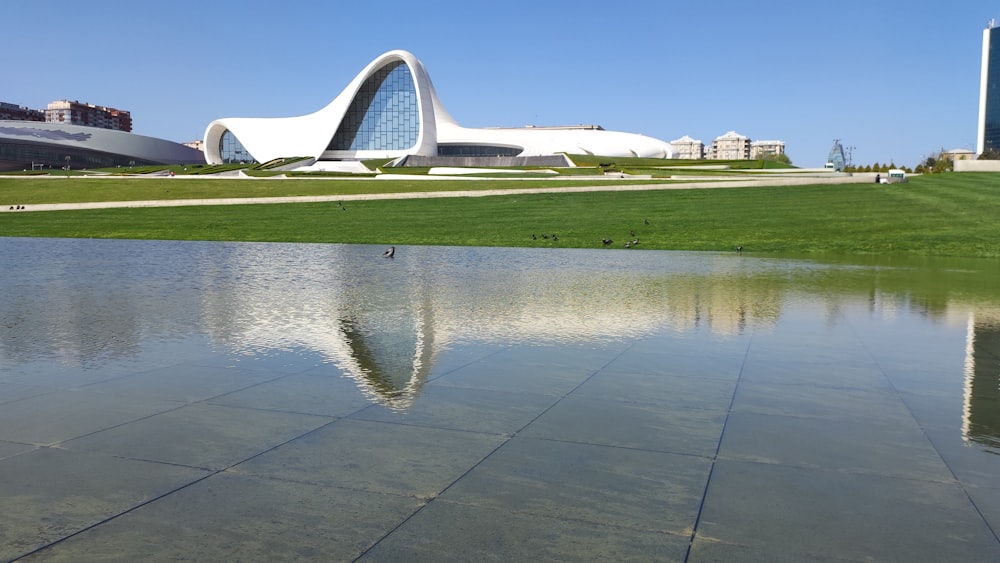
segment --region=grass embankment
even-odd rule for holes
[[[342,204],[325,203],[0,213],[0,236],[20,236],[312,242],[601,248],[603,238],[614,239],[613,248],[620,248],[628,239],[639,238],[639,249],[729,250],[740,244],[750,253],[892,254],[937,256],[1000,257],[1000,175],[967,173],[917,177],[905,184],[883,185],[871,184],[526,195],[468,198],[353,201]],[[138,180],[149,199],[160,199],[155,190],[184,190],[184,197],[230,197],[235,190],[242,196],[262,195],[289,181],[165,180]],[[295,193],[351,193],[481,188],[492,181],[304,181],[294,186]],[[32,179],[0,180],[0,202],[105,200],[110,194],[35,198],[50,185]],[[139,188],[107,184],[118,180],[79,181],[77,190],[119,190],[118,194]],[[527,182],[511,182],[511,187],[526,187]],[[12,189],[24,197],[12,197]]]
[[[282,179],[266,180],[214,178],[96,178],[74,177],[0,178],[0,205],[125,201],[302,196],[474,190],[545,188],[594,185],[625,184],[663,184],[663,180],[597,180],[574,179],[502,180],[483,179],[477,180],[439,180],[408,179],[388,180],[362,179],[328,179],[324,180]]]

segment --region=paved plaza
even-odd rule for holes
[[[440,356],[419,392],[401,407],[389,397],[377,397],[321,359],[280,353],[251,359],[209,354],[178,360],[169,349],[130,369],[33,371],[31,366],[2,371],[0,415],[0,560],[240,560],[421,561],[523,560],[680,561],[999,561],[1000,456],[981,456],[981,448],[956,445],[947,419],[922,418],[934,402],[955,400],[937,386],[914,393],[906,388],[951,363],[931,349],[926,358],[911,358],[873,334],[841,330],[810,333],[799,326],[793,334],[750,335],[716,342],[710,355],[681,338],[649,337],[635,341],[582,346],[471,346]]]
[[[850,561],[1000,561],[1000,311],[988,267],[976,278],[967,262],[938,270],[830,264],[710,253],[399,247],[394,259],[382,258],[382,246],[0,238],[4,254],[25,257],[0,280],[0,561]]]

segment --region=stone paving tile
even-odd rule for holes
[[[374,492],[432,498],[478,463],[498,446],[505,438],[496,435],[348,419],[342,419],[237,466],[233,470],[241,473]]]
[[[45,445],[55,444],[177,408],[177,403],[158,399],[128,400],[105,394],[74,390],[63,390],[5,403],[0,410],[0,439],[12,441]]]
[[[0,441],[0,459],[24,453],[36,448],[38,446],[11,442],[6,442]]]
[[[677,453],[705,456],[713,456],[717,449],[726,413],[722,411],[665,407],[657,404],[638,404],[604,400],[578,399],[569,397],[562,400],[524,429],[519,435],[526,437]]]
[[[849,387],[861,389],[893,391],[892,384],[880,367],[870,364],[852,365],[836,360],[817,362],[807,359],[787,359],[773,358],[764,360],[758,359],[749,359],[743,367],[740,379],[741,384],[745,382],[777,384],[824,385],[839,387]]]
[[[52,448],[40,449],[0,460],[0,497],[2,501],[2,514],[0,518],[0,560],[9,560],[100,522],[206,476],[207,472],[192,468],[146,462],[90,453],[73,452]]]
[[[902,394],[932,396],[953,396],[957,393],[961,394],[964,378],[962,371],[963,360],[957,361],[946,367],[935,367],[927,363],[922,362],[922,358],[913,358],[907,361],[890,363],[885,361],[881,365],[893,387]]]
[[[740,368],[745,355],[746,346],[744,342],[735,350],[722,350],[707,354],[701,345],[692,345],[691,349],[674,350],[667,348],[660,350],[640,350],[645,344],[638,344],[626,353],[614,359],[602,370],[611,373],[642,373],[654,375],[667,375],[695,377],[701,380],[712,378],[723,379],[735,381],[740,376]]]
[[[362,557],[359,561],[426,561],[430,562],[487,561],[683,561],[690,537],[604,525],[572,519],[563,519],[453,503],[439,499],[432,502]]]
[[[725,460],[716,462],[695,539],[749,547],[754,553],[769,553],[768,560],[799,560],[809,556],[830,556],[853,561],[995,561],[1000,559],[1000,545],[958,484],[895,478],[876,475]]]
[[[236,408],[202,404],[194,404],[64,443],[64,447],[76,451],[96,451],[125,457],[215,469],[222,469],[329,423],[331,419],[327,417]]]
[[[750,339],[750,333],[738,334],[726,334],[715,332],[705,324],[697,326],[685,326],[676,330],[665,329],[659,332],[631,341],[627,354],[642,357],[650,355],[668,358],[673,357],[687,359],[699,357],[724,359],[728,362],[741,362],[745,356]],[[713,352],[709,356],[703,352],[708,348]]]
[[[724,411],[729,409],[737,383],[733,380],[704,377],[679,376],[663,373],[659,374],[618,372],[607,368],[596,374],[572,392],[569,396],[575,399],[601,399],[639,403],[652,403],[670,408],[715,410]]]
[[[851,559],[843,557],[836,553],[803,553],[772,546],[768,547],[733,544],[712,539],[699,538],[693,542],[686,563],[722,563],[745,562],[790,563],[871,563],[871,559]]]
[[[360,391],[354,380],[341,376],[338,372],[325,369],[318,369],[291,375],[211,399],[207,402],[211,404],[338,417],[343,417],[358,411],[371,404],[371,400]]]
[[[852,421],[766,415],[733,412],[729,417],[719,454],[719,458],[840,471],[872,473],[953,483],[952,473],[914,421],[909,424],[880,424],[864,420]]]
[[[516,513],[640,530],[689,536],[694,525],[708,476],[710,461],[700,457],[582,444],[567,443],[515,437],[441,495],[441,500]]]
[[[434,357],[428,378],[431,381],[450,372],[477,362],[486,361],[494,355],[509,349],[509,345],[476,343],[462,343],[464,345],[442,351]]]
[[[353,419],[378,421],[497,434],[511,434],[521,429],[554,403],[556,399],[552,396],[479,389],[462,389],[431,384],[423,388],[420,396],[410,408],[403,410],[392,409],[379,405],[374,405],[350,417]]]
[[[1000,536],[1000,484],[997,484],[994,479],[994,487],[965,486],[965,490],[980,511],[995,535]]]
[[[247,351],[243,353],[220,353],[197,359],[197,364],[209,367],[226,367],[249,371],[258,371],[265,372],[274,376],[298,373],[323,366],[329,360],[321,352],[311,350],[294,353],[284,350],[274,350],[262,351]]]
[[[50,387],[13,382],[4,382],[0,381],[0,405],[13,401],[45,394],[56,391],[56,389]]]
[[[993,439],[987,444],[963,437],[962,433],[954,429],[930,429],[926,430],[928,437],[942,457],[947,460],[949,467],[958,479],[969,485],[980,487],[1000,487],[1000,449],[992,445]]]
[[[211,361],[216,355],[197,337],[192,337],[184,340],[159,342],[157,345],[129,351],[129,355],[107,362],[90,362],[85,359],[77,359],[76,363],[55,362],[50,359],[20,363],[7,375],[2,376],[4,380],[63,389],[77,389],[84,385],[105,381],[158,368],[164,368],[177,364],[180,357],[188,362]]]
[[[423,501],[412,498],[222,473],[211,477],[43,551],[30,560],[47,561],[287,561],[294,560],[351,561],[422,506]]]
[[[571,391],[607,363],[606,354],[600,354],[595,357],[589,357],[574,359],[570,351],[560,352],[554,350],[552,362],[520,356],[514,352],[506,351],[489,357],[483,360],[457,369],[435,379],[435,385],[472,389],[484,389],[561,396]]]
[[[618,357],[627,349],[627,345],[617,342],[602,344],[565,342],[551,345],[520,345],[512,346],[483,360],[489,363],[498,362],[512,367],[527,366],[537,366],[557,368],[573,368],[593,372]]]
[[[912,426],[914,421],[913,416],[901,397],[891,390],[878,386],[871,388],[862,388],[850,386],[837,386],[835,381],[825,384],[804,383],[800,384],[784,384],[755,381],[741,381],[732,408],[733,412],[750,413],[844,420],[869,420],[873,422],[890,423]]]
[[[248,370],[229,367],[218,367],[184,363],[83,386],[84,390],[117,395],[126,398],[154,398],[185,402],[201,401],[225,393],[248,387],[260,382],[276,378],[274,374],[257,370]]]
[[[954,433],[955,437],[959,439],[964,420],[967,415],[965,401],[961,393],[926,393],[916,394],[905,392],[900,394],[901,399],[915,418],[923,428],[930,430],[944,430]]]

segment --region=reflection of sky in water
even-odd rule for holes
[[[3,255],[15,259],[0,279],[0,313],[3,323],[0,350],[4,370],[39,362],[96,368],[138,357],[158,344],[198,337],[236,358],[283,353],[315,353],[354,379],[373,399],[403,409],[419,391],[441,352],[470,344],[554,346],[628,341],[651,335],[692,336],[707,342],[751,333],[767,334],[780,325],[821,319],[830,324],[844,323],[847,312],[861,312],[880,328],[891,326],[891,339],[903,349],[956,333],[965,344],[965,366],[953,366],[965,379],[954,384],[964,394],[963,437],[995,448],[1000,444],[1000,297],[979,278],[995,279],[996,263],[967,265],[891,264],[840,265],[724,254],[639,251],[401,247],[393,260],[381,258],[381,247],[339,245],[0,239]]]

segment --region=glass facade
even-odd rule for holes
[[[66,156],[70,157],[68,163],[71,168],[75,170],[79,169],[121,167],[132,165],[140,166],[149,165],[158,163],[128,156],[86,149],[65,147],[36,143],[0,141],[0,170],[28,170],[40,164],[50,168],[61,168],[67,165]]]
[[[381,68],[361,86],[326,150],[406,150],[416,145],[420,126],[418,101],[413,76],[405,63],[399,61]]]
[[[839,140],[835,140],[834,144],[829,153],[827,161],[827,166],[832,166],[835,171],[840,172],[844,171],[846,163],[843,148]]]
[[[522,148],[516,147],[497,146],[487,145],[456,145],[438,144],[438,156],[460,156],[483,157],[516,156],[522,152]]]
[[[245,148],[235,135],[230,131],[226,129],[221,138],[219,144],[219,151],[223,163],[246,163],[253,162],[254,158]]]
[[[993,28],[989,30],[985,109],[984,140],[983,146],[984,150],[1000,150],[1000,38],[996,32],[998,28]]]

